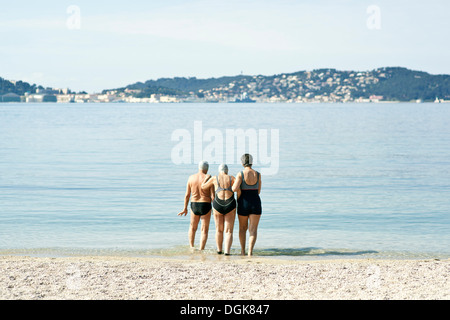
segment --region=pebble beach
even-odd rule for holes
[[[185,258],[111,257],[100,256],[78,257],[56,257],[0,256],[0,299],[5,300],[160,300],[340,300],[410,300],[414,299],[429,300],[446,300],[450,298],[450,260],[429,259],[425,260],[380,260],[376,259],[332,260],[285,260],[256,257],[218,256],[194,256]]]

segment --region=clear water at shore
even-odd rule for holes
[[[196,171],[196,163],[176,165],[170,155],[176,143],[170,139],[176,129],[184,129],[194,134],[194,121],[202,121],[203,131],[214,129],[224,133],[228,129],[279,129],[279,168],[276,174],[263,177],[263,214],[254,254],[267,257],[310,258],[333,257],[355,258],[362,257],[450,258],[450,104],[0,104],[0,254],[64,255],[83,254],[154,256],[176,256],[188,254],[187,241],[188,217],[177,217],[182,208],[187,176]],[[207,252],[215,253],[214,222],[211,218]],[[232,252],[238,254],[239,242],[236,222]],[[242,170],[236,161],[229,164],[231,175]],[[210,173],[216,174],[218,165],[211,164]]]

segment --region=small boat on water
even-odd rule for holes
[[[251,99],[246,95],[248,94],[244,93],[242,94],[240,99],[236,98],[235,101],[231,101],[230,103],[254,103],[257,101],[252,99]]]

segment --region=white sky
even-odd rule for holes
[[[72,90],[94,92],[123,86],[139,81],[176,76],[205,78],[245,74],[254,75],[261,74],[266,75],[322,68],[335,68],[341,70],[370,70],[381,67],[400,66],[437,74],[450,74],[450,18],[450,1],[446,0],[369,0],[296,0],[260,1],[236,0],[218,1],[214,0],[118,1],[96,1],[74,0],[8,1],[0,0],[0,77],[61,88],[68,87]],[[372,4],[380,9],[379,23],[380,29],[369,29],[367,23],[374,15],[366,11]],[[80,9],[80,20],[67,10],[71,4]],[[69,29],[67,22],[80,21],[80,29]]]

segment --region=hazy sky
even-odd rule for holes
[[[248,75],[266,75],[322,68],[335,68],[341,70],[368,70],[388,66],[401,66],[434,74],[450,74],[450,0],[316,0],[302,1],[286,0],[268,1],[228,0],[102,1],[66,0],[50,1],[0,1],[0,77],[56,87],[92,92],[124,86],[139,81],[176,76],[205,78],[244,73]],[[67,10],[74,4],[76,11]]]

